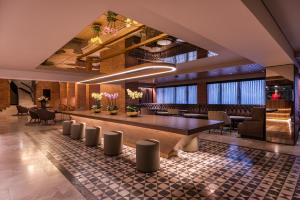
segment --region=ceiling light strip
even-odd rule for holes
[[[94,84],[99,84],[110,83],[134,79],[142,78],[156,75],[168,73],[176,71],[176,67],[171,65],[150,65],[152,66],[147,66],[141,67],[134,69],[124,71],[112,74],[98,77],[81,81],[77,82],[80,83],[88,83],[90,82],[99,80],[99,82]],[[166,69],[166,71],[162,71],[153,73],[135,76],[134,75],[129,77],[123,78],[115,78],[121,75],[124,75],[136,72],[144,71],[150,69]],[[112,78],[112,80],[105,81],[101,82],[101,80],[106,79],[108,78]]]

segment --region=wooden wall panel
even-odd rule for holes
[[[0,109],[3,109],[9,106],[10,106],[10,84],[8,80],[4,79],[0,79]]]
[[[75,89],[75,83],[72,83],[68,82],[67,85],[67,105],[71,106],[76,107],[76,103],[75,92],[76,94]]]
[[[43,90],[45,89],[49,89],[51,92],[51,100],[48,102],[50,106],[54,108],[58,108],[60,103],[60,84],[57,82],[42,81],[38,81],[36,87],[36,95],[35,104],[38,106],[40,106],[40,103],[36,99],[42,96],[43,96]]]
[[[116,56],[105,60],[101,62],[100,63],[100,72],[108,74],[120,71],[125,69],[125,54],[121,54],[121,55]],[[115,93],[115,92],[119,93],[119,97],[117,101],[117,103],[120,112],[125,112],[125,85],[124,83],[120,83],[118,84],[101,84],[100,87],[100,91],[102,92]],[[112,50],[118,51],[125,48],[125,41],[123,40],[111,46],[109,50],[101,52],[101,56],[105,56],[110,54],[114,51]],[[102,103],[103,105],[103,109],[105,110],[107,106],[107,100],[103,99]]]
[[[60,87],[60,104],[67,105],[67,83],[65,82],[61,82],[59,83]]]

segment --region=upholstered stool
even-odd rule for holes
[[[85,136],[86,124],[87,123],[83,122],[79,124],[83,125],[82,126],[80,137],[82,140],[85,140]]]
[[[62,134],[65,135],[70,135],[71,131],[71,126],[74,122],[75,124],[75,120],[67,120],[69,121],[65,121],[62,123],[63,129],[63,130]]]
[[[83,129],[83,124],[81,123],[73,123],[71,126],[71,134],[70,136],[72,139],[79,140],[81,136]]]
[[[108,132],[104,133],[104,153],[105,155],[114,156],[118,155],[122,152],[123,138],[123,133],[119,131],[114,131],[112,132]]]
[[[100,127],[87,127],[85,130],[85,145],[88,146],[97,146],[98,144],[100,132]]]
[[[148,139],[144,140],[140,140],[136,142],[136,164],[137,170],[146,173],[154,172],[158,170],[160,167],[160,148],[159,141],[152,139]]]

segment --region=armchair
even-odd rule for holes
[[[44,121],[47,125],[48,123],[49,119],[50,120],[54,121],[55,124],[55,112],[52,112],[45,109],[39,109],[37,112],[38,116],[41,121]]]
[[[33,122],[39,121],[39,117],[36,109],[30,109],[29,112],[31,119],[30,117],[30,122],[35,121]]]
[[[29,109],[23,106],[18,105],[16,106],[17,108],[17,113],[18,111],[17,115],[21,115],[26,114],[27,116]]]
[[[225,127],[229,127],[229,131],[231,131],[231,120],[229,116],[228,116],[226,112],[222,111],[208,111],[208,120],[215,120],[222,121],[223,123],[220,127],[221,131],[221,135],[223,132],[223,128]]]
[[[265,137],[265,108],[259,107],[254,107],[252,110],[252,115],[251,119],[247,120],[246,120],[238,125],[238,132],[241,136],[242,137],[256,138],[260,139],[264,139]]]

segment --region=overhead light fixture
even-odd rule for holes
[[[158,39],[157,44],[161,46],[166,46],[171,44],[172,42],[171,41],[166,39],[161,39],[163,40],[159,40]]]
[[[161,63],[144,63],[146,64],[139,65],[126,70],[120,72],[102,76],[97,77],[90,79],[89,79],[77,82],[79,83],[92,84],[97,84],[112,83],[136,79],[158,75],[172,72],[176,71],[176,67],[175,66],[171,64]]]

